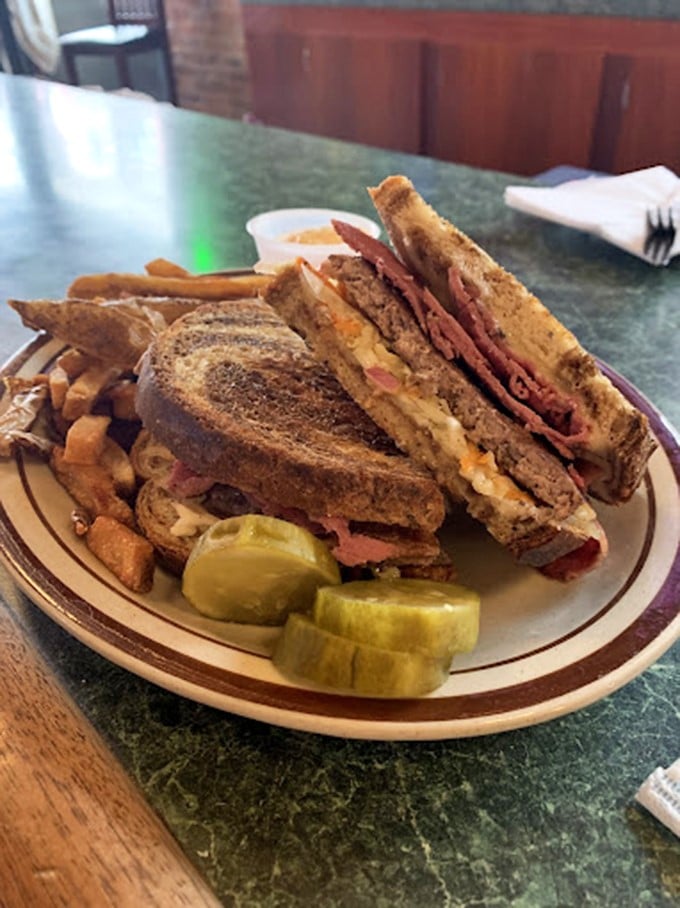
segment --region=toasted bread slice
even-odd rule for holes
[[[159,563],[172,573],[180,576],[198,536],[179,536],[172,533],[172,527],[176,524],[179,517],[176,507],[176,502],[160,482],[150,479],[141,486],[135,504],[135,515],[139,528],[155,549]]]
[[[265,302],[254,298],[204,306],[174,323],[154,341],[143,358],[138,382],[137,409],[150,433],[197,473],[239,488],[257,500],[304,511],[311,519],[333,517],[435,531],[443,521],[445,510],[443,496],[427,471],[414,465],[344,392],[334,377],[314,359],[303,342]]]
[[[418,193],[406,176],[391,176],[369,192],[397,253],[407,267],[429,287],[445,309],[452,309],[448,270],[455,269],[464,285],[493,321],[505,345],[568,398],[575,399],[587,427],[586,438],[574,442],[573,450],[576,460],[588,465],[583,471],[591,494],[609,503],[622,502],[630,498],[639,483],[649,457],[655,446],[646,418],[618,390],[602,372],[592,356],[584,350],[574,335],[515,277],[506,271],[466,235],[438,214]]]
[[[75,299],[53,300],[44,299],[24,301],[13,299],[8,304],[19,313],[24,324],[36,330],[44,330],[53,336],[106,363],[112,363],[124,370],[132,370],[152,339],[166,324],[164,318],[133,299],[96,304],[91,301]]]

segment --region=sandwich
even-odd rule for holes
[[[328,370],[316,361],[303,342],[264,301],[253,298],[206,305],[179,319],[153,340],[140,363],[137,390],[137,409],[151,442],[170,452],[173,462],[164,478],[150,476],[137,515],[146,532],[175,518],[191,532],[194,513],[197,527],[206,528],[193,504],[216,504],[220,517],[246,512],[263,513],[303,525],[327,542],[338,561],[350,571],[389,569],[403,575],[447,578],[452,568],[441,548],[437,532],[445,517],[445,499],[431,474],[404,455],[342,388]],[[191,546],[171,545],[167,550],[175,572],[180,570]]]
[[[405,177],[393,176],[370,193],[395,250],[344,223],[334,222],[335,229],[357,255],[332,257],[317,271],[301,260],[282,269],[265,293],[265,299],[306,341],[320,361],[328,366],[349,394],[413,461],[429,469],[449,499],[462,503],[517,560],[560,580],[572,579],[597,565],[607,553],[607,540],[587,494],[612,504],[626,501],[637,488],[654,445],[645,417],[619,392],[577,340],[516,278],[506,272],[467,236],[432,210]]]

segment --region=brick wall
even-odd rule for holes
[[[178,101],[180,107],[231,118],[240,118],[250,110],[250,87],[240,4],[239,0],[165,0],[166,19],[174,67]]]

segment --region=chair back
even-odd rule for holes
[[[108,0],[110,22],[114,25],[137,24],[144,24],[150,26],[164,26],[164,13],[162,0]]]

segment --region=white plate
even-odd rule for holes
[[[0,464],[0,553],[17,583],[38,606],[78,639],[112,661],[167,689],[221,709],[286,727],[339,736],[376,739],[435,739],[487,734],[538,723],[578,709],[616,690],[648,667],[680,636],[680,447],[671,429],[638,391],[608,370],[614,381],[648,417],[659,443],[641,488],[625,507],[598,509],[610,541],[610,556],[600,570],[566,586],[516,566],[481,530],[464,519],[445,533],[462,582],[479,589],[483,601],[480,641],[475,652],[456,661],[448,682],[432,695],[421,699],[395,701],[341,696],[290,684],[276,672],[267,655],[277,632],[210,621],[192,610],[180,596],[177,581],[158,570],[153,592],[145,597],[130,593],[109,574],[70,530],[71,501],[44,464],[22,455]],[[39,337],[11,359],[3,374],[32,375],[48,367],[62,347],[59,343]]]

